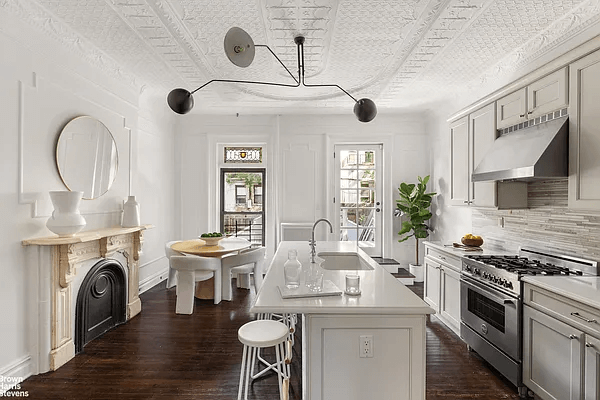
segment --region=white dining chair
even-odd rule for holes
[[[263,279],[263,267],[265,260],[265,247],[260,247],[242,252],[236,255],[227,256],[221,259],[223,281],[222,296],[223,300],[232,301],[232,292],[231,279],[233,273],[237,273],[238,287],[243,287],[249,289],[249,284],[241,283],[245,280],[249,281],[249,274],[253,272],[254,278],[254,284],[256,292],[260,289]]]
[[[177,274],[176,270],[172,268],[171,263],[171,256],[180,256],[184,254],[172,249],[171,246],[176,243],[178,243],[181,241],[170,241],[165,244],[165,253],[167,258],[169,262],[169,269],[167,281],[167,289],[177,285]]]
[[[221,259],[214,257],[189,256],[171,256],[171,267],[177,271],[177,289],[176,314],[192,314],[194,305],[195,283],[209,279],[214,277],[214,304],[219,304],[221,300],[222,281],[221,266]]]

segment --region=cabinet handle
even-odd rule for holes
[[[597,321],[598,320],[594,319],[591,320],[582,316],[577,312],[572,312],[571,315],[575,317],[585,321],[585,322],[592,323],[596,323]]]
[[[571,334],[570,336],[569,334],[569,339],[574,340],[572,339],[576,339],[579,338],[575,335]]]
[[[525,117],[525,114],[521,114],[520,116],[521,118]]]
[[[528,112],[529,115],[533,114],[534,111],[533,110],[531,111]]]
[[[445,257],[440,255],[439,258],[443,260],[447,260],[446,259]]]
[[[585,346],[589,348],[594,348],[594,345],[588,342],[587,343],[586,341]]]

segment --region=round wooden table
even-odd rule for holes
[[[199,239],[188,240],[176,243],[170,247],[174,250],[186,254],[208,257],[221,257],[229,253],[236,252],[250,247],[251,243],[245,239],[239,238],[223,238],[217,245],[209,246],[203,240]],[[214,299],[214,277],[205,281],[198,282],[196,288],[195,297],[202,299]]]

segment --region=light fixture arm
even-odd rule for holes
[[[337,84],[305,84],[305,76],[304,37],[299,35],[293,39],[297,46],[298,77],[297,79],[276,54],[266,45],[255,45],[249,34],[239,27],[232,27],[227,33],[224,40],[225,53],[231,62],[240,67],[247,67],[252,63],[255,53],[255,47],[265,47],[294,80],[295,84],[243,80],[217,79],[210,80],[191,92],[182,88],[173,89],[167,97],[167,103],[174,112],[181,114],[186,114],[193,108],[194,104],[193,94],[201,89],[214,82],[219,82],[245,84],[253,84],[286,87],[335,87],[344,93],[355,102],[354,113],[360,122],[370,122],[377,114],[376,104],[368,98],[357,99]]]
[[[304,37],[298,35],[295,39],[298,49],[299,71],[301,84],[306,87],[336,87],[347,95],[352,98],[357,104],[358,100],[340,86],[336,84],[306,84],[305,81],[304,56],[304,50],[303,46],[304,42]]]

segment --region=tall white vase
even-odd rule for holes
[[[47,220],[46,225],[49,230],[61,237],[70,237],[82,230],[86,224],[84,217],[80,214],[79,205],[82,198],[83,192],[73,191],[50,191],[49,194],[54,207],[54,210],[51,217]]]
[[[128,200],[124,204],[123,210],[122,227],[137,227],[141,225],[140,218],[140,210],[139,203],[136,201],[135,196],[128,196]]]

